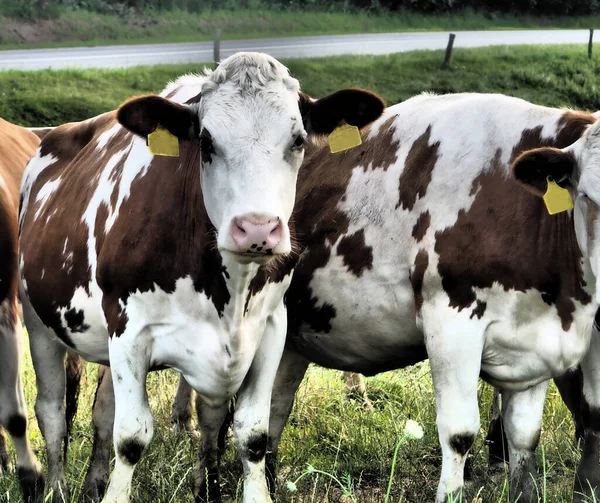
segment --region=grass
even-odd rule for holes
[[[424,51],[386,56],[354,56],[286,61],[287,66],[302,84],[303,90],[315,96],[321,96],[346,86],[360,86],[377,91],[390,105],[426,90],[442,93],[471,91],[504,93],[521,97],[545,105],[600,110],[600,90],[597,79],[600,69],[600,63],[597,57],[590,61],[583,46],[522,47],[512,46],[480,49],[455,49],[451,68],[442,70],[443,53],[439,51]],[[201,65],[146,67],[121,70],[48,70],[36,72],[6,71],[0,73],[0,117],[19,124],[30,126],[50,125],[87,118],[114,108],[131,95],[160,91],[167,81],[187,72],[200,71]]]
[[[428,365],[424,363],[405,370],[385,373],[366,380],[374,411],[366,410],[361,402],[346,398],[340,372],[311,367],[300,389],[280,446],[279,503],[343,502],[378,503],[417,503],[434,500],[441,459],[435,423],[434,397]],[[424,90],[501,92],[521,96],[542,104],[600,110],[600,92],[595,83],[600,67],[596,59],[589,61],[582,46],[564,47],[516,47],[470,50],[456,49],[451,69],[441,69],[442,52],[422,52],[380,57],[347,57],[287,62],[307,92],[319,96],[347,85],[361,86],[377,90],[390,104]],[[167,80],[198,67],[160,67],[112,71],[0,72],[0,117],[29,125],[50,124],[81,119],[110,109],[132,94],[161,90]],[[174,371],[152,373],[148,380],[150,403],[156,419],[155,438],[137,469],[134,480],[134,502],[192,502],[190,488],[196,453],[196,440],[177,436],[170,428],[169,415],[176,384]],[[573,444],[574,430],[569,414],[552,384],[544,413],[544,426],[537,455],[539,491],[551,503],[570,503],[574,473],[580,456]],[[484,442],[492,389],[481,382],[479,389],[482,429],[472,452],[474,482],[463,501],[469,502],[478,494],[485,503],[508,503],[506,473],[488,471]],[[96,369],[88,364],[88,377],[81,398],[67,465],[73,503],[78,501],[92,444],[91,415]],[[223,489],[229,501],[241,501],[241,466],[232,446],[223,460]],[[33,371],[28,353],[24,373],[33,444],[44,460],[43,443],[33,413],[35,392]],[[424,426],[424,438],[404,442],[399,448],[394,471],[392,465],[395,449],[408,418]],[[21,501],[15,476],[0,477],[0,502]],[[288,490],[285,483],[295,481],[304,473],[294,493]]]
[[[194,13],[182,11],[158,12],[141,12],[127,11],[118,15],[100,14],[84,10],[62,10],[56,18],[27,21],[3,17],[0,9],[0,49],[92,45],[197,41],[214,39],[215,28],[221,28],[224,39],[285,36],[412,31],[565,28],[589,28],[600,26],[600,15],[586,16],[543,17],[528,15],[515,15],[467,11],[429,15],[405,11],[390,13],[345,12],[285,11],[262,9],[238,9],[234,10],[217,10]]]
[[[424,363],[405,370],[386,373],[366,380],[374,411],[366,410],[361,402],[345,397],[341,373],[312,366],[298,393],[291,418],[281,440],[278,501],[282,503],[332,502],[389,503],[419,503],[433,500],[440,468],[440,454],[435,423],[434,397],[428,365]],[[136,470],[134,481],[134,501],[146,503],[192,503],[190,490],[197,448],[197,440],[178,436],[171,430],[169,422],[170,407],[176,384],[176,374],[170,370],[151,374],[148,379],[150,404],[156,420],[154,440]],[[544,427],[541,440],[545,454],[545,464],[540,448],[537,455],[540,494],[545,483],[549,503],[570,503],[573,474],[579,457],[572,440],[574,433],[570,417],[555,388],[551,387],[544,414]],[[81,397],[67,464],[68,478],[74,502],[78,502],[92,443],[91,414],[97,367],[89,363],[87,378]],[[482,383],[479,392],[482,415],[481,433],[472,452],[474,483],[467,491],[466,502],[478,494],[487,503],[508,503],[505,474],[501,472],[489,473],[483,439],[486,433],[492,388]],[[232,445],[223,461],[223,489],[228,501],[241,501],[241,467]],[[32,442],[44,461],[43,442],[32,411],[35,393],[33,369],[27,354],[24,377],[29,408]],[[423,426],[425,434],[421,440],[405,440],[398,451],[395,470],[386,498],[395,448],[407,419],[413,419]],[[0,478],[0,501],[19,502],[18,483],[13,475]],[[289,492],[285,483],[296,480],[308,467],[308,474],[297,483],[297,492]],[[340,479],[342,486],[331,480],[330,474]]]

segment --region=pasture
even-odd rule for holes
[[[293,503],[332,501],[369,503],[433,501],[441,461],[435,424],[434,397],[427,363],[369,378],[366,385],[375,410],[367,410],[360,400],[346,399],[341,373],[312,367],[300,390],[280,447],[278,501]],[[378,92],[391,104],[428,89],[440,92],[480,91],[513,94],[541,104],[600,110],[600,92],[596,79],[600,69],[596,59],[589,61],[582,46],[553,48],[495,48],[479,50],[456,50],[451,69],[441,70],[442,53],[426,52],[380,57],[352,57],[285,62],[310,94],[318,96],[343,86],[362,86]],[[22,125],[43,125],[82,119],[113,108],[130,95],[160,90],[169,79],[199,67],[161,67],[121,71],[7,72],[0,75],[0,116]],[[177,379],[171,370],[149,375],[150,404],[156,419],[155,434],[149,451],[138,467],[134,481],[134,502],[192,502],[190,487],[196,455],[197,439],[177,435],[170,429],[169,414]],[[546,404],[543,431],[537,455],[541,501],[570,502],[573,475],[579,455],[573,443],[573,424],[553,385]],[[91,412],[96,376],[95,365],[88,365],[66,466],[74,502],[78,501],[92,445]],[[481,382],[479,390],[482,428],[472,453],[474,481],[464,501],[479,495],[484,503],[508,502],[506,473],[488,471],[484,441],[489,419],[491,388]],[[232,502],[240,490],[241,468],[232,445],[223,460],[224,492]],[[24,373],[33,445],[43,456],[43,442],[34,420],[35,378],[28,353]],[[426,434],[419,440],[406,440],[399,448],[395,470],[392,474],[392,456],[408,418],[422,425]],[[21,500],[17,480],[12,476],[0,477],[0,501],[13,502]],[[296,481],[297,491],[289,491],[286,483]],[[390,495],[385,496],[391,476]]]
[[[283,36],[320,35],[355,33],[377,33],[402,31],[447,30],[489,30],[559,28],[589,28],[597,25],[600,18],[598,14],[560,16],[490,12],[463,9],[426,13],[403,10],[394,12],[365,10],[341,5],[319,8],[317,2],[312,2],[314,11],[295,7],[278,9],[266,2],[255,1],[241,6],[234,0],[219,3],[222,8],[191,12],[174,8],[170,10],[120,8],[116,2],[110,2],[103,8],[97,1],[98,11],[93,11],[94,2],[81,2],[89,8],[72,9],[51,3],[45,16],[38,11],[39,3],[21,0],[4,0],[0,5],[0,49],[31,47],[79,46],[84,45],[183,42],[214,39],[215,28],[220,28],[225,39],[261,38]]]

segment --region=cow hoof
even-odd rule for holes
[[[102,479],[94,479],[96,480],[86,481],[83,490],[83,497],[84,501],[96,503],[101,501],[106,491],[107,485],[106,480]]]
[[[43,474],[40,469],[18,467],[17,472],[23,496],[23,501],[26,503],[42,503],[44,500],[44,491],[45,483]]]

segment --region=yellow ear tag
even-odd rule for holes
[[[573,202],[569,192],[567,189],[561,187],[549,177],[547,179],[548,185],[547,190],[543,197],[545,204],[550,215],[552,215],[566,211],[573,208]]]
[[[148,145],[150,153],[154,155],[177,157],[179,156],[179,143],[178,138],[173,135],[165,128],[159,125],[153,132],[148,135]]]
[[[331,153],[335,153],[350,149],[360,145],[362,143],[359,129],[355,126],[350,125],[343,121],[328,137],[329,144]]]

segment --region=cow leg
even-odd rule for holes
[[[457,501],[463,500],[464,468],[468,453],[474,442],[480,426],[477,391],[483,342],[482,331],[476,330],[477,325],[467,322],[450,322],[454,313],[444,316],[444,307],[436,306],[432,310],[433,317],[423,317],[426,347],[429,357],[436,400],[438,433],[442,452],[442,470],[435,503],[447,503],[450,497]]]
[[[110,472],[110,462],[112,450],[113,427],[115,408],[111,368],[100,364],[98,371],[98,382],[93,407],[94,442],[90,462],[83,489],[83,493],[87,499],[95,502],[101,499],[106,489]]]
[[[121,503],[130,501],[131,483],[135,467],[153,436],[153,417],[149,408],[146,386],[146,378],[150,365],[150,357],[148,349],[144,345],[147,339],[143,334],[133,333],[126,329],[120,337],[112,336],[109,341],[109,354],[111,365],[115,400],[114,431],[113,438],[116,455],[114,471],[107,492],[103,501],[107,503]]]
[[[266,460],[266,474],[271,496],[274,497],[276,488],[277,466],[277,452],[282,433],[292,409],[296,392],[304,377],[309,364],[307,359],[291,351],[285,350],[281,359],[275,380],[272,393]]]
[[[363,375],[359,373],[349,372],[343,372],[346,392],[350,397],[355,397],[362,400],[366,408],[371,411],[375,411],[368,397],[365,380]]]
[[[36,377],[37,395],[35,409],[39,427],[46,443],[46,447],[48,467],[48,480],[46,492],[53,494],[53,502],[70,502],[69,492],[64,473],[64,453],[62,448],[67,432],[65,394],[66,385],[65,364],[66,349],[56,338],[53,332],[44,325],[31,306],[25,294],[21,294],[23,314],[29,336],[30,350]]]
[[[502,416],[508,444],[510,471],[510,500],[522,503],[538,503],[538,494],[536,484],[535,453],[539,440],[541,429],[543,409],[549,381],[545,381],[527,390],[515,392],[506,390],[502,391]]]
[[[192,420],[192,405],[193,389],[187,382],[181,374],[172,408],[171,418],[171,422],[175,427],[178,433],[186,432],[191,433],[194,431]]]
[[[571,413],[575,426],[575,443],[582,441],[583,446],[585,427],[583,423],[583,417],[582,413],[584,405],[582,391],[583,381],[583,377],[580,366],[576,371],[572,371],[554,379],[555,383],[563,401]]]
[[[600,446],[600,364],[600,333],[594,329],[591,340],[589,350],[580,365],[583,382],[581,398],[582,406],[580,414],[584,428],[582,456],[576,474],[574,486],[574,502],[600,501],[600,468],[599,464]]]
[[[0,427],[0,467],[2,471],[10,471],[10,458],[6,442],[6,437],[4,429]]]
[[[494,387],[493,399],[490,414],[491,418],[485,443],[488,447],[488,465],[490,469],[504,469],[505,464],[509,463],[508,454],[508,445],[502,419],[500,400],[500,390]]]
[[[242,461],[244,473],[244,503],[262,503],[271,502],[265,476],[265,457],[267,448],[269,420],[272,391],[278,366],[281,359],[286,337],[287,314],[282,301],[267,322],[263,337],[252,364],[238,393],[234,415],[234,429],[237,445]]]
[[[196,408],[198,416],[198,423],[200,434],[199,464],[196,474],[194,486],[194,494],[196,503],[217,503],[221,501],[221,495],[219,477],[219,468],[220,454],[218,448],[220,430],[225,420],[228,410],[228,403],[220,404],[214,404],[204,399],[200,394],[196,396]]]
[[[10,305],[7,299],[0,306],[0,354],[2,358],[2,364],[0,368],[0,426],[4,427],[11,436],[17,456],[17,470],[25,502],[34,502],[41,501],[44,485],[41,467],[32,450],[29,442],[27,424],[27,410],[21,378],[23,347],[23,337],[21,324],[18,318],[16,305]]]

